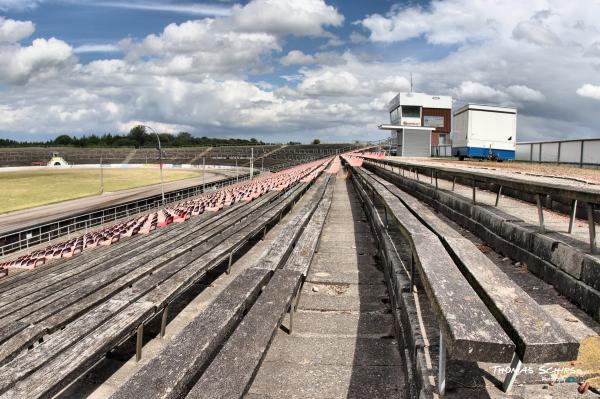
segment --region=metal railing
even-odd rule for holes
[[[82,231],[86,233],[89,229],[125,218],[130,218],[151,210],[163,207],[161,193],[151,196],[109,207],[59,220],[3,234],[0,238],[0,257],[26,249],[32,246],[51,241],[65,236],[70,238],[71,234]],[[165,207],[181,201],[210,191],[214,191],[225,186],[249,179],[250,174],[235,176],[204,184],[200,184],[182,189],[174,190],[165,193]],[[260,174],[256,170],[255,175]]]
[[[576,165],[580,167],[589,166],[596,167],[600,167],[600,138],[595,139],[584,139],[544,141],[520,142],[516,144],[516,160],[528,162],[551,163]]]
[[[482,172],[467,171],[453,168],[416,164],[409,162],[364,158],[365,164],[372,164],[382,167],[389,167],[392,171],[396,168],[397,173],[403,175],[407,172],[414,175],[418,181],[420,176],[429,179],[431,184],[438,190],[438,178],[452,181],[452,192],[458,179],[472,186],[472,202],[476,204],[476,190],[478,185],[487,187],[496,190],[496,199],[495,206],[497,206],[504,189],[527,194],[534,196],[538,211],[540,233],[545,233],[544,219],[542,203],[542,198],[550,198],[570,204],[568,233],[572,233],[572,229],[578,204],[585,204],[588,220],[590,252],[596,254],[596,228],[594,218],[595,207],[600,204],[600,191],[585,187],[576,187],[564,184],[550,184],[546,182],[529,180],[515,177],[504,177]]]

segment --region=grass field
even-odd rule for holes
[[[100,186],[100,169],[71,169],[69,170],[46,170],[7,172],[0,173],[0,213],[4,213],[67,200],[99,194]],[[104,192],[110,192],[160,183],[159,169],[104,169]],[[202,171],[164,169],[164,181],[171,181],[202,176]]]

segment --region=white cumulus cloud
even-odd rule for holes
[[[72,48],[66,42],[53,38],[47,39],[35,39],[31,46],[21,47],[20,46],[0,47],[0,82],[8,83],[21,84],[27,83],[31,79],[36,76],[49,76],[67,67],[72,64]]]
[[[516,100],[529,101],[545,101],[545,96],[540,92],[524,85],[512,85],[506,88],[506,92],[513,96]]]
[[[292,34],[300,36],[322,36],[326,34],[322,26],[341,26],[344,20],[343,15],[339,13],[335,7],[328,5],[322,0],[254,0],[246,5],[235,5],[232,9],[231,18],[234,26],[243,31],[254,32],[258,31],[276,34]]]
[[[285,65],[302,64],[310,64],[315,62],[315,57],[309,54],[305,54],[301,51],[297,50],[292,50],[286,55],[280,59],[281,63]]]
[[[7,19],[0,16],[0,44],[5,43],[15,43],[19,41],[32,35],[35,29],[34,24],[30,21],[16,21],[11,19]]]
[[[585,84],[578,88],[576,92],[579,96],[600,100],[600,85]]]

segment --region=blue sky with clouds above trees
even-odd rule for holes
[[[600,101],[600,2],[581,0],[576,7],[569,2],[549,0],[519,1],[463,0],[432,1],[254,0],[243,2],[218,1],[0,0],[0,138],[43,139],[64,133],[77,135],[124,132],[137,123],[145,123],[167,132],[188,131],[196,135],[258,138],[269,141],[308,140],[317,137],[330,141],[383,138],[376,125],[387,120],[385,103],[398,91],[407,90],[411,71],[418,91],[452,95],[458,103],[477,102],[518,106],[519,110],[519,139],[598,137],[597,118]]]

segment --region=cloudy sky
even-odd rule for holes
[[[164,132],[188,131],[196,135],[231,137],[254,137],[269,141],[308,140],[317,137],[327,141],[385,138],[375,125],[387,121],[386,104],[396,92],[408,90],[411,71],[416,91],[453,95],[456,105],[472,102],[518,106],[519,110],[518,140],[600,137],[600,0],[526,0],[449,0],[445,1],[329,0],[174,1],[133,0],[0,0],[0,137],[26,140],[51,138],[62,133],[74,135],[125,132],[140,121]]]

